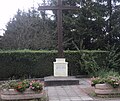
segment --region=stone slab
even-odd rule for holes
[[[45,86],[55,86],[68,85],[79,85],[79,79],[76,78],[72,76],[66,77],[60,77],[48,76],[50,77],[45,77],[44,80],[45,82]]]

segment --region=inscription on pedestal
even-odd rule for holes
[[[59,66],[55,68],[55,75],[63,76],[62,75],[64,76],[66,73],[66,68],[64,67],[59,67]]]

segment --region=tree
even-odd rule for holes
[[[3,37],[4,48],[9,49],[49,49],[53,48],[55,44],[54,45],[53,33],[54,35],[52,28],[53,30],[51,19],[49,18],[43,19],[40,14],[40,12],[39,12],[34,9],[33,9],[26,12],[18,10],[17,14],[14,17],[11,21],[9,21],[6,28],[7,28]]]
[[[120,41],[120,6],[119,5],[115,7],[113,14],[111,18],[112,20],[111,19],[112,26],[111,24],[112,30],[111,29],[112,36],[112,40],[113,38],[112,43],[116,44],[117,47],[119,47]]]
[[[63,11],[63,24],[64,42],[64,48],[67,49],[75,49],[76,46],[80,47],[82,50],[82,48],[89,49],[104,49],[105,51],[105,48],[108,44],[113,45],[113,44],[118,42],[119,38],[118,34],[115,35],[115,32],[113,32],[113,28],[115,28],[115,24],[112,21],[117,22],[118,20],[117,21],[118,15],[116,19],[113,19],[113,15],[115,17],[114,15],[117,10],[115,10],[116,6],[117,6],[117,2],[119,2],[120,0],[93,0],[73,0],[75,1],[69,0],[65,0],[64,2],[63,0],[63,5],[74,6],[79,6],[80,8],[80,10],[76,11],[67,10]],[[53,0],[54,2],[52,3],[55,3],[55,0]],[[117,32],[119,31],[117,27]],[[117,39],[116,37],[117,35]]]
[[[105,4],[103,5],[106,5],[107,11],[106,10],[107,15],[106,19],[107,17],[106,24],[106,34],[107,32],[106,39],[106,43],[111,44],[109,45],[113,45],[118,42],[114,42],[116,41],[116,36],[119,34],[115,33],[117,34],[114,33],[115,29],[114,31],[115,27],[114,29],[115,25],[114,21],[117,23],[118,20],[116,19],[118,18],[120,17],[118,16],[117,15],[115,20],[114,18],[115,18],[116,13],[118,12],[117,9],[119,10],[118,5],[118,4],[120,1],[120,0],[96,0]]]
[[[67,0],[67,5],[71,5],[74,4],[74,6],[80,5],[80,10],[76,11],[64,11],[63,17],[64,16],[63,20],[64,36],[66,44],[67,44],[65,48],[68,49],[75,49],[75,45],[72,43],[74,43],[79,47],[87,49],[101,49],[103,48],[104,42],[105,36],[104,38],[105,31],[104,26],[105,28],[105,21],[104,16],[106,16],[105,11],[106,13],[106,9],[105,5],[100,4],[91,0],[82,0],[82,1],[78,3],[78,0],[75,2],[71,4],[71,1],[69,0]]]
[[[63,13],[63,24],[64,44],[64,49],[67,50],[67,49],[74,50],[78,47],[81,49],[100,49],[105,50],[105,48],[109,43],[112,47],[112,45],[115,44],[119,46],[120,42],[120,7],[117,2],[120,2],[120,0],[63,0],[63,5],[72,6],[78,6],[81,8],[78,10],[64,10]],[[45,11],[40,12],[36,10],[30,10],[28,13],[26,12],[19,11],[15,17],[8,23],[6,32],[3,38],[4,44],[6,48],[10,48],[14,47],[14,49],[19,49],[17,48],[24,49],[22,48],[33,49],[51,49],[55,48],[57,36],[56,31],[56,10],[53,10],[54,15],[54,19],[52,20],[50,19]],[[57,5],[57,0],[47,0],[47,5],[49,5],[53,6]]]
[[[2,49],[2,36],[0,34],[0,49]]]

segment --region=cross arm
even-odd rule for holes
[[[57,10],[59,8],[55,6],[40,6],[39,5],[38,10]]]
[[[38,10],[73,10],[71,9],[75,10],[79,10],[79,7],[71,6],[40,6],[39,5]]]

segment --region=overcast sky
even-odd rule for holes
[[[36,6],[38,6],[36,5],[42,1],[43,0],[0,0],[0,35],[2,35],[3,31],[2,33],[1,29],[5,29],[5,26],[10,19],[10,18],[14,18],[13,17],[16,13],[18,9],[23,10],[23,9],[26,10],[29,8],[33,7],[33,3],[35,7]]]

